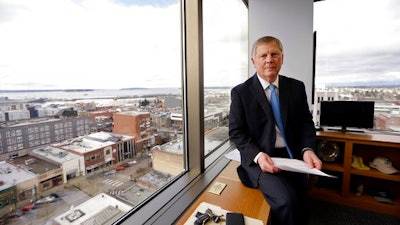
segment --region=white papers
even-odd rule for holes
[[[331,177],[336,178],[336,176],[333,176],[325,173],[315,168],[310,169],[307,164],[303,161],[295,159],[273,157],[271,158],[274,163],[275,167],[279,168],[282,170],[311,174],[315,175]]]
[[[238,161],[240,162],[241,160],[240,152],[236,149],[233,150],[225,154],[225,157],[231,160]]]
[[[280,168],[282,170],[311,174],[321,176],[325,176],[334,178],[338,178],[335,176],[333,176],[325,173],[315,168],[311,169],[308,166],[305,162],[300,160],[295,159],[281,158],[274,157],[270,158],[272,159],[276,167]],[[240,156],[240,152],[236,149],[225,154],[225,157],[232,160],[239,161],[240,163],[241,159]]]

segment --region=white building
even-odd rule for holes
[[[132,209],[132,206],[126,204],[104,193],[101,193],[76,207],[72,206],[71,209],[59,216],[53,219],[53,225],[76,225],[107,224],[111,224],[128,212],[128,211]]]
[[[11,121],[18,120],[22,120],[29,119],[30,118],[30,114],[29,110],[23,109],[19,110],[11,110],[6,112],[6,116],[8,113],[8,120]]]
[[[320,106],[322,101],[335,101],[339,100],[338,90],[331,91],[329,91],[324,89],[322,90],[316,90],[315,92],[314,103],[311,110],[312,112],[313,118],[315,125],[319,125],[320,117]]]
[[[62,149],[50,146],[47,146],[33,149],[30,155],[40,158],[53,163],[60,166],[60,168],[63,168],[63,180],[65,184],[68,179],[81,175],[85,175],[84,161],[84,157]]]

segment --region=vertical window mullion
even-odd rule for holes
[[[186,72],[183,86],[185,99],[184,104],[185,112],[186,156],[186,166],[191,172],[200,173],[204,171],[204,95],[203,72],[203,45],[202,16],[202,1],[184,1],[184,16],[185,54]]]

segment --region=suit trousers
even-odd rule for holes
[[[259,188],[262,192],[266,201],[267,201],[271,208],[271,225],[307,225],[309,217],[308,190],[308,175],[306,174],[286,171],[282,171],[273,174],[269,173],[261,173],[259,180]],[[271,155],[274,157],[284,157],[287,153],[285,148],[281,149],[276,149],[275,154]]]

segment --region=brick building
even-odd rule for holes
[[[112,131],[116,133],[128,135],[134,137],[136,142],[135,143],[136,154],[140,154],[144,153],[149,150],[155,145],[160,143],[161,139],[158,135],[154,135],[156,131],[152,123],[152,119],[149,112],[125,111],[127,112],[122,112],[114,113],[113,116],[114,122]]]

